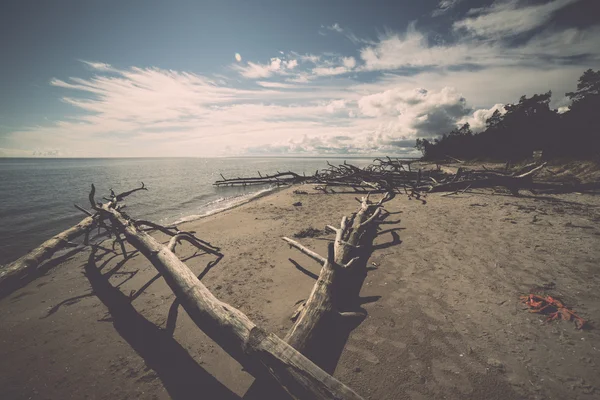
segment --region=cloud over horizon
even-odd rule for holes
[[[422,28],[419,22],[409,22],[404,30],[387,30],[375,40],[357,37],[352,31],[336,22],[322,26],[321,32],[333,41],[343,40],[355,50],[307,52],[272,50],[272,56],[257,60],[243,52],[244,58],[235,52],[236,60],[218,75],[153,67],[118,68],[102,61],[81,61],[92,76],[51,79],[50,85],[62,91],[62,102],[71,106],[72,113],[47,124],[16,129],[0,139],[1,155],[32,153],[69,156],[179,156],[305,154],[414,154],[414,142],[417,137],[432,138],[468,121],[475,131],[485,128],[485,121],[496,110],[526,94],[554,90],[553,106],[566,107],[564,92],[574,89],[577,79],[585,69],[600,66],[600,51],[596,38],[600,36],[600,25],[558,28],[547,24],[555,14],[579,0],[555,0],[542,4],[529,4],[515,0],[504,0],[472,9],[450,22],[451,34],[445,40]],[[442,0],[430,14],[437,19],[456,13],[462,1]],[[524,34],[529,35],[516,42],[507,39]]]

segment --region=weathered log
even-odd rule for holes
[[[370,203],[368,194],[360,200],[361,208],[350,218],[343,216],[339,228],[328,225],[328,229],[337,233],[334,242],[328,244],[328,256],[325,258],[289,238],[282,238],[288,243],[313,259],[322,264],[319,276],[308,299],[300,305],[292,318],[295,322],[286,335],[284,340],[323,368],[322,346],[327,344],[325,338],[333,333],[337,324],[343,319],[356,319],[363,318],[367,315],[362,312],[350,311],[341,311],[349,305],[345,303],[347,295],[341,292],[346,291],[346,284],[352,287],[356,284],[350,281],[355,277],[354,265],[360,257],[353,257],[353,251],[359,247],[359,242],[365,230],[379,215],[382,204],[393,197],[392,193],[388,193],[377,203]],[[267,381],[257,380],[246,393],[245,399],[257,399],[268,398],[272,396],[272,385]]]
[[[96,222],[95,217],[91,216],[84,219],[76,225],[62,232],[43,243],[39,246],[10,264],[7,267],[0,269],[0,290],[17,282],[34,271],[45,261],[52,257],[54,253],[70,245],[71,241],[92,229]]]
[[[320,275],[303,309],[285,339],[297,349],[303,352],[311,345],[311,341],[315,336],[314,332],[318,332],[317,327],[322,324],[322,320],[328,318],[336,299],[332,299],[336,272],[342,268],[348,270],[357,260],[351,256],[354,249],[358,247],[360,239],[368,225],[378,217],[382,204],[390,199],[391,195],[386,194],[377,204],[369,203],[369,196],[364,197],[361,202],[361,207],[351,220],[344,216],[341,221],[340,228],[328,226],[328,228],[336,232],[336,237],[333,245],[330,244],[326,261],[323,265]],[[335,309],[337,316],[339,316],[339,309]],[[336,304],[336,307],[341,307],[341,304]]]
[[[218,248],[209,247],[209,244],[199,239],[189,232],[178,231],[176,235],[172,236],[167,247],[170,251],[174,252],[176,245],[182,241],[186,241],[206,253],[211,254],[217,256],[223,256],[223,254],[219,252]]]
[[[282,184],[299,183],[310,179],[311,177],[300,176],[297,173],[291,172],[279,172],[273,175],[261,175],[259,171],[259,177],[240,178],[240,177],[227,179],[220,175],[224,179],[214,182],[213,186],[237,186],[273,184]]]
[[[325,258],[300,244],[298,242],[286,237],[281,238],[290,244],[291,247],[295,247],[296,248],[303,253],[320,263],[323,264],[327,261]]]
[[[389,199],[391,195],[387,195],[375,204],[369,202],[369,196],[364,197],[361,202],[361,208],[351,220],[344,216],[341,221],[340,228],[328,226],[329,229],[336,232],[336,237],[334,243],[328,246],[328,256],[325,260],[318,279],[313,288],[312,292],[291,329],[284,339],[302,353],[312,356],[307,350],[312,346],[319,334],[321,326],[326,325],[326,320],[331,318],[332,311],[335,318],[339,316],[341,304],[335,304],[334,285],[336,274],[342,269],[348,269],[357,261],[352,255],[353,250],[358,247],[361,236],[368,225],[378,217],[382,204]],[[323,257],[311,255],[311,251],[298,244],[296,247],[316,260],[321,261]]]
[[[231,306],[215,298],[212,294],[174,253],[146,233],[138,229],[133,222],[115,209],[113,202],[101,206],[101,214],[112,217],[113,227],[125,235],[126,240],[144,255],[162,275],[169,286],[197,326],[254,375],[267,378],[271,376],[293,397],[299,399],[362,399],[356,393],[315,365],[308,359],[278,337],[259,328],[243,313]]]
[[[463,189],[467,187],[478,188],[500,186],[506,187],[514,194],[518,194],[518,190],[524,188],[531,188],[533,184],[532,178],[534,174],[540,171],[547,163],[543,163],[527,172],[516,176],[499,174],[500,173],[486,172],[483,178],[479,179],[453,181],[431,187],[430,192],[454,191],[455,192]]]
[[[323,330],[326,326],[326,320],[331,317],[330,313],[338,313],[333,304],[333,286],[336,275],[342,266],[335,263],[334,247],[333,243],[329,243],[328,248],[328,255],[326,260],[322,267],[318,280],[317,280],[309,297],[294,324],[284,339],[284,340],[301,353],[306,354],[308,348],[323,332]],[[309,358],[312,354],[308,354]]]
[[[328,168],[316,172],[311,176],[299,175],[292,172],[279,173],[275,175],[267,176],[259,174],[259,177],[227,179],[215,182],[215,185],[233,185],[242,184],[246,185],[271,183],[280,184],[306,183],[317,184],[313,189],[328,193],[335,193],[331,187],[338,186],[351,188],[355,191],[391,192],[403,188],[407,195],[418,197],[421,192],[440,192],[445,191],[457,193],[468,187],[477,188],[500,186],[505,186],[510,189],[513,194],[517,194],[520,188],[531,188],[539,184],[531,178],[542,166],[534,163],[528,164],[513,172],[492,170],[485,167],[481,170],[472,170],[462,165],[459,169],[444,167],[438,161],[436,170],[411,169],[411,164],[418,161],[417,159],[393,160],[387,156],[387,160],[379,158],[374,159],[373,163],[363,168],[359,168],[345,162],[337,166],[327,162]],[[579,189],[568,185],[566,186],[557,186],[558,190],[568,191]],[[552,189],[551,185],[545,184],[541,187]],[[592,185],[585,185],[588,190]]]

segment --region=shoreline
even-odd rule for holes
[[[247,197],[238,202],[236,202],[228,206],[210,211],[204,214],[195,215],[195,214],[180,218],[171,224],[165,224],[168,225],[177,225],[190,223],[207,217],[213,215],[228,211],[236,208],[243,205],[275,193],[278,191],[286,189],[288,187],[270,187],[272,188],[267,188],[254,193],[250,193],[247,195],[242,195],[238,197]],[[216,202],[214,201],[205,205],[204,208],[210,204]],[[219,198],[223,200],[226,198]]]
[[[366,398],[388,400],[401,398],[502,399],[546,397],[594,399],[594,380],[600,371],[600,334],[597,330],[579,331],[568,321],[543,322],[546,318],[521,310],[518,298],[532,287],[554,281],[554,294],[594,325],[600,320],[600,307],[595,290],[600,283],[597,266],[600,259],[599,232],[594,221],[600,220],[600,201],[596,196],[571,194],[534,197],[511,197],[486,192],[452,196],[428,195],[425,203],[399,195],[385,206],[392,214],[376,239],[369,263],[372,267],[361,290],[362,307],[369,316],[351,332],[333,375]],[[129,398],[186,399],[186,392],[222,400],[242,397],[254,379],[198,329],[181,308],[173,308],[174,296],[146,258],[136,253],[126,262],[117,254],[84,249],[21,289],[0,300],[0,371],[0,383],[8,398]],[[309,227],[320,229],[326,224],[334,224],[357,209],[354,193],[323,194],[318,192],[300,195],[290,186],[206,217],[184,223],[186,230],[196,230],[199,237],[219,247],[225,256],[219,263],[207,269],[214,256],[194,254],[194,249],[181,245],[176,252],[217,298],[239,309],[260,327],[283,338],[288,330],[297,300],[306,299],[316,281],[295,267],[290,259],[315,275],[319,273],[319,265],[280,240]],[[331,234],[297,240],[323,255]],[[575,385],[573,390],[561,383],[567,379]],[[161,233],[152,233],[161,241],[169,240]]]
[[[84,215],[72,207],[73,202],[87,208],[90,183],[95,183],[99,194],[106,195],[110,188],[121,191],[137,187],[143,180],[150,191],[127,202],[134,216],[164,224],[177,221],[193,219],[238,202],[234,197],[247,195],[265,188],[227,188],[215,191],[213,184],[221,172],[226,176],[245,176],[256,171],[267,173],[278,170],[290,170],[309,173],[326,166],[325,160],[292,157],[284,159],[201,159],[68,159],[63,160],[47,159],[39,162],[35,159],[19,160],[8,159],[4,162],[8,175],[0,186],[0,192],[6,193],[0,211],[0,218],[3,223],[0,227],[0,264],[8,264],[22,256],[53,236],[69,228],[80,221]],[[69,184],[60,189],[65,182]]]
[[[272,187],[270,188],[266,188],[253,193],[252,192],[237,196],[233,196],[233,199],[238,198],[243,198],[238,201],[234,201],[229,205],[211,210],[203,214],[191,214],[179,218],[170,223],[163,224],[167,226],[172,225],[182,225],[194,222],[195,221],[236,208],[240,206],[277,192],[286,188]],[[26,255],[37,247],[37,246],[28,251],[18,255],[9,261],[4,263],[0,263],[0,270],[7,267],[17,260]],[[217,202],[228,200],[228,197],[220,197],[206,204],[201,208],[208,208],[208,206]],[[61,249],[56,253],[55,257],[72,250],[73,249]],[[42,239],[38,246],[44,242],[61,233],[61,232],[56,233],[58,234]],[[78,242],[82,239],[79,238],[75,240]]]

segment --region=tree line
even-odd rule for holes
[[[415,147],[423,153],[423,158],[430,160],[451,157],[462,159],[484,159],[516,161],[531,157],[534,151],[542,151],[543,159],[550,159],[559,157],[570,158],[598,158],[600,153],[600,72],[589,69],[579,78],[576,91],[565,93],[572,103],[566,112],[561,113],[557,110],[550,109],[551,91],[543,94],[536,94],[530,97],[522,96],[517,103],[504,105],[504,113],[497,110],[486,121],[486,129],[479,133],[473,133],[468,122],[435,140],[417,139]]]

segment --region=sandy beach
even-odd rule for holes
[[[423,201],[399,195],[384,206],[392,214],[380,227],[361,296],[368,317],[351,332],[333,375],[367,399],[600,399],[600,349],[600,294],[600,245],[600,198],[589,194],[535,195],[525,192],[520,197],[485,190],[457,195],[429,194]],[[138,252],[126,261],[120,254],[87,248],[69,256],[44,275],[0,300],[0,397],[4,399],[232,399],[241,398],[255,379],[195,326],[150,263]],[[310,227],[321,229],[356,210],[355,193],[320,194],[307,185],[282,190],[227,211],[181,225],[181,229],[196,231],[198,236],[220,248],[225,257],[208,269],[215,256],[195,256],[192,248],[183,244],[176,252],[218,298],[240,309],[261,327],[283,337],[292,324],[290,318],[299,303],[309,295],[320,265],[280,240]],[[535,291],[558,297],[588,322],[589,329],[577,330],[572,321],[545,322],[545,316],[529,313],[518,297]],[[324,255],[331,233],[297,240]],[[309,194],[294,194],[295,189],[305,190]],[[102,245],[110,250],[110,239]],[[290,259],[307,271],[300,271]]]

